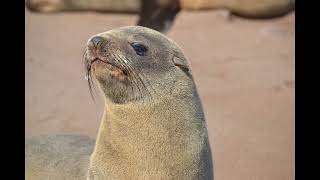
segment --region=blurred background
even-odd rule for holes
[[[213,153],[215,180],[294,180],[294,91],[295,85],[294,68],[295,64],[294,51],[294,38],[295,12],[276,18],[259,20],[234,17],[230,21],[228,13],[224,10],[209,10],[205,11],[182,11],[177,15],[173,24],[166,34],[181,46],[190,63],[204,108]],[[95,94],[96,103],[91,99],[85,76],[82,57],[85,45],[90,36],[121,26],[134,25],[138,20],[138,14],[120,14],[87,12],[33,13],[26,8],[25,15],[25,35],[26,39],[25,60],[26,67],[25,71],[26,123],[26,136],[45,134],[81,134],[96,138],[104,106],[98,90]]]

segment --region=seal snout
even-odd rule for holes
[[[87,69],[91,69],[91,66],[94,66],[96,70],[99,69],[103,71],[106,69],[108,70],[108,73],[112,74],[115,76],[119,77],[119,79],[124,79],[124,78],[127,74],[123,64],[118,60],[119,56],[114,54],[114,47],[110,46],[111,42],[109,38],[103,36],[95,35],[88,40],[86,48],[85,57],[85,61],[86,67]]]
[[[87,44],[87,52],[90,58],[91,62],[91,63],[97,59],[101,59],[101,54],[104,48],[104,46],[106,43],[106,39],[100,36],[95,36],[91,38],[90,38]]]
[[[87,44],[87,48],[88,47],[90,51],[100,51],[105,48],[106,44],[107,45],[109,41],[105,38],[101,36],[95,36],[91,38],[90,38]]]
[[[97,47],[101,45],[104,40],[101,36],[96,36],[92,38],[91,38],[90,42],[93,46]]]

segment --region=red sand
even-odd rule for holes
[[[281,18],[269,20],[249,20],[237,18],[230,22],[220,11],[210,11],[206,12],[183,12],[177,16],[174,26],[167,34],[181,46],[190,62],[205,111],[213,151],[215,176],[215,180],[292,180],[294,176],[294,96],[295,81],[294,72],[294,31],[295,17],[294,13]],[[95,137],[97,133],[103,109],[103,104],[99,97],[99,93],[95,93],[98,100],[96,104],[91,100],[84,74],[82,59],[83,48],[88,38],[92,35],[120,26],[133,25],[136,21],[137,16],[130,15],[85,13],[66,13],[45,15],[41,14],[33,14],[26,11],[26,111],[26,136],[32,135],[58,133],[66,133],[83,134]]]

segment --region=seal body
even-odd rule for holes
[[[119,0],[115,1],[109,0],[27,0],[26,4],[29,9],[33,11],[46,12],[71,11],[80,11],[87,10],[96,11],[137,13],[141,11],[144,7],[152,9],[156,6],[163,9],[169,8],[177,5],[183,10],[197,10],[220,9],[227,9],[241,16],[254,17],[269,17],[278,16],[287,13],[295,8],[295,0]]]
[[[25,180],[78,180],[85,179],[89,163],[89,159],[94,147],[95,140],[85,136],[67,135],[43,135],[26,139],[25,146]]]
[[[241,16],[251,18],[267,18],[280,16],[285,14],[295,9],[295,0],[194,0],[196,1],[190,0],[181,0],[180,3],[182,9],[191,10],[197,10],[220,9],[226,9],[232,13]]]
[[[200,104],[190,104],[191,99],[178,100],[177,98],[167,98],[163,101],[147,107],[143,105],[128,106],[124,107],[113,106],[109,108],[102,123],[95,150],[91,157],[89,173],[89,179],[125,179],[146,180],[150,179],[161,180],[159,179],[186,180],[198,179],[205,180],[212,180],[213,176],[211,154],[207,134],[205,130],[204,115],[196,111],[200,106]]]
[[[88,179],[134,179],[139,180],[156,179],[168,179],[183,180],[194,179],[209,180],[213,179],[213,171],[211,153],[204,114],[192,75],[186,59],[178,45],[162,34],[151,29],[137,26],[130,26],[112,30],[108,32],[95,35],[88,41],[86,57],[86,64],[92,75],[97,81],[104,95],[106,107],[104,116],[101,123],[94,152],[91,157]]]
[[[137,24],[143,26],[151,28],[157,30],[161,32],[166,32],[172,25],[177,14],[182,10],[198,11],[202,10],[223,9],[227,10],[230,15],[236,15],[242,17],[259,19],[257,18],[269,18],[278,17],[287,14],[295,9],[295,0],[150,0],[142,0],[139,20]]]
[[[71,11],[101,11],[108,12],[131,13],[139,13],[139,20],[137,21],[137,25],[143,26],[154,29],[161,32],[166,32],[172,25],[177,14],[182,10],[197,10],[224,9],[228,10],[232,14],[248,18],[271,18],[284,15],[295,9],[295,0],[119,0],[115,1],[111,0],[27,0],[27,6],[31,11],[38,12],[48,12]]]
[[[141,5],[141,1],[139,0],[116,0],[118,1],[110,0],[27,0],[26,3],[27,8],[34,12],[39,12],[48,13],[52,12],[71,11],[94,11],[111,12],[134,13],[140,12],[139,11]]]

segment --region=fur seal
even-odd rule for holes
[[[138,13],[141,5],[140,0],[121,0],[117,1],[111,0],[27,0],[26,2],[26,6],[30,11],[35,12],[49,13],[67,11],[87,11],[110,12],[131,13]]]
[[[82,170],[88,167],[87,180],[122,180],[131,179],[135,180],[166,179],[185,180],[192,179],[213,180],[213,167],[212,158],[203,110],[192,75],[189,65],[180,47],[173,41],[161,33],[148,28],[137,26],[129,26],[115,29],[92,36],[87,43],[84,59],[88,83],[90,88],[94,84],[98,84],[105,100],[105,108],[94,149],[90,158],[90,163],[81,165]],[[55,156],[45,157],[62,149],[76,150],[74,147],[49,148],[47,143],[40,146],[38,141],[33,148],[39,151],[33,151],[33,160],[40,161],[47,157],[47,164],[56,164]],[[63,174],[67,180],[76,171],[68,171],[69,165],[60,165],[70,174]],[[83,164],[88,162],[88,152],[93,149],[91,145],[83,154]],[[65,142],[56,141],[54,146],[62,146]],[[45,164],[41,163],[37,170],[45,169]],[[27,166],[37,164],[37,162],[27,162]],[[77,141],[85,146],[88,142],[84,141]],[[45,178],[49,174],[43,173]],[[37,173],[33,172],[29,177]],[[30,144],[27,149],[31,149]],[[69,158],[64,156],[65,160]],[[54,170],[49,172],[58,172]]]
[[[119,0],[115,1],[109,0],[27,0],[26,4],[28,9],[34,12],[48,12],[71,11],[81,11],[85,10],[94,11],[117,12],[122,13],[139,13],[139,18],[137,25],[148,27],[161,32],[166,32],[171,26],[177,14],[182,10],[194,10],[226,9],[232,14],[243,17],[250,18],[271,18],[281,16],[287,14],[295,9],[295,0]]]
[[[25,139],[25,179],[28,180],[77,180],[86,179],[86,176],[91,154],[93,151],[95,143],[95,140],[85,136],[75,135],[42,135]]]

